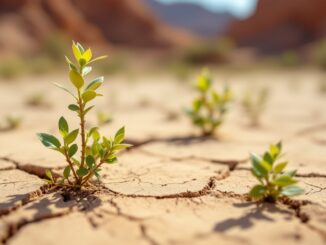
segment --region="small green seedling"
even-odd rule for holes
[[[103,111],[97,111],[97,115],[96,113],[98,125],[101,126],[108,124],[111,122],[112,122],[112,117],[107,113]]]
[[[45,107],[50,107],[50,105],[46,99],[44,94],[40,92],[36,93],[34,93],[29,96],[26,100],[26,105],[30,106],[31,107],[42,107],[47,108]]]
[[[191,119],[194,125],[198,126],[202,131],[203,135],[212,135],[215,131],[215,130],[221,126],[224,120],[226,114],[228,110],[228,106],[231,100],[232,96],[231,92],[227,86],[225,87],[223,92],[220,93],[213,89],[212,82],[211,78],[208,71],[204,70],[197,78],[197,82],[195,87],[199,94],[194,100],[192,104],[192,108],[187,110],[187,113]]]
[[[85,126],[85,118],[87,114],[93,107],[88,104],[97,97],[102,95],[96,91],[103,83],[104,77],[95,78],[85,86],[85,78],[92,70],[90,64],[106,57],[104,56],[92,59],[92,52],[90,48],[86,50],[78,43],[73,43],[72,48],[77,64],[73,64],[66,56],[66,60],[69,66],[69,77],[71,82],[75,89],[75,94],[57,83],[57,86],[70,94],[74,98],[75,103],[69,105],[68,109],[76,113],[80,120],[80,124],[79,128],[71,130],[65,118],[61,117],[58,123],[58,128],[63,140],[59,141],[55,136],[45,133],[39,133],[38,136],[43,145],[62,154],[67,162],[67,166],[63,169],[63,174],[61,178],[53,178],[51,171],[46,171],[47,181],[52,184],[67,185],[79,189],[83,186],[88,185],[93,176],[99,178],[99,173],[103,164],[112,164],[116,162],[117,158],[116,154],[123,149],[127,148],[131,145],[121,143],[124,141],[125,131],[124,127],[117,131],[114,137],[108,138],[100,135],[97,126],[87,130]],[[75,143],[80,134],[80,144]],[[80,151],[79,158],[76,156],[79,148]]]
[[[254,94],[253,92],[246,92],[244,97],[242,101],[241,100],[241,105],[245,113],[248,117],[252,126],[255,127],[259,126],[260,122],[261,116],[266,108],[266,105],[268,100],[269,92],[267,88],[263,88]]]
[[[261,157],[254,154],[251,155],[252,169],[252,173],[258,180],[260,184],[254,186],[248,194],[255,200],[262,200],[272,202],[278,201],[277,200],[282,197],[289,197],[298,195],[302,194],[304,190],[298,186],[294,185],[298,182],[294,178],[296,171],[292,171],[284,172],[285,167],[287,166],[288,162],[277,162],[281,156],[282,146],[281,142],[276,145],[272,144],[267,152]]]
[[[0,127],[0,131],[7,131],[14,130],[20,127],[22,123],[22,118],[17,116],[12,115],[8,115],[4,118],[4,122]]]

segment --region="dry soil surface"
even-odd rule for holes
[[[42,77],[12,81],[1,81],[0,86],[0,117],[3,122],[6,115],[15,115],[23,118],[21,127],[15,130],[1,130],[0,136],[0,241],[6,244],[134,244],[155,245],[178,244],[326,244],[326,96],[318,88],[322,75],[312,71],[274,72],[270,71],[241,74],[220,74],[216,77],[217,87],[221,87],[222,81],[229,81],[235,98],[226,121],[214,138],[202,138],[183,113],[183,108],[189,105],[194,94],[189,83],[179,83],[169,78],[145,78],[130,82],[122,78],[108,79],[101,92],[105,95],[97,101],[98,110],[110,113],[114,119],[112,123],[100,127],[104,134],[111,135],[122,125],[126,126],[127,141],[133,142],[134,147],[120,155],[118,164],[103,167],[101,187],[87,192],[68,195],[64,190],[48,188],[42,180],[46,168],[61,173],[65,165],[64,159],[58,154],[43,147],[36,137],[36,132],[49,132],[57,135],[57,120],[63,114],[76,128],[79,124],[66,106],[72,101],[67,94],[51,85],[50,81],[59,81],[68,86],[65,76]],[[262,153],[269,144],[283,140],[286,159],[290,162],[289,169],[298,169],[297,176],[306,193],[295,199],[303,202],[269,204],[256,204],[249,201],[246,194],[257,181],[250,175],[249,152]],[[250,127],[246,116],[238,104],[245,90],[257,91],[266,85],[270,90],[270,97],[259,128]],[[31,107],[26,104],[26,99],[38,92],[45,93],[46,106]],[[89,113],[89,126],[96,123],[95,113]]]

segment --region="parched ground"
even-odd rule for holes
[[[215,138],[205,139],[198,137],[198,133],[183,114],[183,110],[190,102],[194,95],[189,84],[177,82],[165,77],[125,79],[121,78],[108,79],[102,91],[105,96],[97,101],[99,110],[111,113],[115,119],[112,123],[101,127],[102,133],[110,135],[121,126],[125,124],[128,141],[134,143],[133,149],[122,153],[118,164],[105,167],[102,173],[103,188],[77,195],[46,187],[42,179],[45,169],[50,168],[60,173],[65,165],[64,159],[56,153],[44,148],[38,141],[35,134],[39,132],[57,133],[57,120],[62,114],[77,128],[77,122],[65,106],[72,100],[66,94],[49,83],[53,81],[68,84],[64,76],[41,77],[16,81],[4,81],[0,83],[0,119],[13,114],[23,118],[22,126],[16,130],[0,132],[0,241],[6,244],[140,244],[146,245],[191,244],[326,244],[326,94],[320,93],[319,84],[323,74],[305,70],[293,72],[256,72],[241,74],[216,74],[217,86],[228,80],[235,96],[229,116]],[[280,140],[284,141],[285,158],[290,161],[289,169],[298,169],[297,176],[306,193],[295,199],[303,202],[258,205],[247,200],[246,193],[257,181],[250,175],[249,152],[262,153],[269,145]],[[239,99],[246,90],[257,91],[265,85],[271,90],[270,98],[259,129],[248,126],[248,119],[239,106]],[[40,92],[44,93],[48,106],[31,107],[26,104],[26,99],[32,95]],[[97,122],[93,112],[89,125]]]

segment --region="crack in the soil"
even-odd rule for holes
[[[304,212],[302,212],[301,208],[302,206],[312,204],[312,202],[305,200],[302,201],[290,199],[291,198],[283,198],[282,200],[281,198],[281,203],[285,205],[294,210],[295,214],[296,217],[311,230],[315,232],[322,237],[322,239],[326,241],[326,231],[319,228],[309,223],[310,218],[308,214]]]
[[[107,187],[106,188],[108,192],[108,193],[112,193],[119,196],[130,197],[135,198],[139,197],[144,198],[166,199],[177,198],[191,198],[204,196],[209,195],[216,185],[215,181],[216,181],[218,177],[211,177],[206,185],[201,189],[197,191],[189,191],[181,192],[173,194],[161,195],[153,195],[133,194],[126,194],[115,191]]]
[[[148,218],[141,218],[124,213],[122,211],[118,204],[115,202],[113,198],[107,201],[111,204],[110,205],[115,209],[115,212],[108,210],[103,208],[98,211],[100,211],[100,215],[93,212],[93,214],[97,215],[97,218],[103,218],[103,213],[104,213],[115,216],[124,218],[128,220],[128,221],[135,222],[138,226],[143,239],[149,243],[151,245],[159,245],[159,243],[155,241],[152,237],[150,237],[148,233],[147,228],[143,222],[143,221],[147,219]],[[95,229],[101,226],[102,225],[92,219],[92,217],[88,217],[88,219],[91,224]]]
[[[322,187],[312,184],[305,182],[303,182],[307,185],[318,189],[317,191],[312,192],[312,191],[305,193],[306,195],[318,193],[323,191],[326,190],[326,187]]]
[[[36,218],[32,219],[34,220],[28,220],[22,219],[19,221],[21,222],[8,224],[7,228],[7,232],[6,236],[1,239],[1,241],[4,245],[5,244],[11,239],[23,228],[28,225],[43,221],[44,220],[46,220],[54,218],[61,217],[70,213],[71,213],[71,209],[68,210],[64,212],[57,213],[46,215]]]
[[[24,227],[28,225],[50,219],[64,216],[69,214],[75,211],[83,211],[90,210],[96,206],[89,202],[94,201],[93,194],[97,194],[97,191],[85,191],[73,193],[71,191],[68,200],[64,200],[66,191],[62,188],[53,188],[55,189],[45,190],[43,194],[38,196],[34,199],[27,199],[23,206],[35,202],[40,199],[40,197],[50,193],[55,192],[59,193],[62,192],[61,195],[63,199],[63,202],[70,201],[74,200],[77,204],[62,211],[57,211],[56,213],[52,213],[41,215],[38,217],[34,217],[30,220],[24,219],[20,219],[19,222],[11,223],[6,224],[6,229],[7,229],[5,237],[1,237],[1,241],[4,245],[11,239]],[[14,210],[12,210],[6,215],[10,215]]]

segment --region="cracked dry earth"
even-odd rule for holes
[[[35,132],[56,132],[57,119],[62,115],[70,120],[73,116],[66,108],[70,98],[44,81],[68,81],[64,76],[43,77],[0,83],[1,117],[13,113],[24,118],[22,127],[16,130],[0,132],[0,241],[5,244],[136,244],[153,245],[178,244],[326,244],[326,140],[326,95],[318,93],[318,83],[322,75],[311,71],[289,72],[280,72],[237,74],[218,74],[216,81],[228,80],[236,98],[240,98],[244,90],[267,86],[271,89],[271,96],[260,128],[251,128],[236,99],[228,118],[219,132],[218,139],[206,139],[195,137],[197,133],[182,113],[182,108],[189,104],[193,94],[188,84],[175,82],[169,78],[146,78],[139,81],[129,82],[122,78],[109,80],[103,89],[104,97],[96,104],[100,110],[110,112],[114,117],[113,123],[101,127],[102,132],[109,135],[122,125],[126,125],[128,141],[135,145],[132,149],[121,154],[119,164],[105,167],[102,173],[102,185],[97,189],[79,194],[69,193],[63,190],[46,187],[41,179],[47,167],[60,174],[65,164],[62,157],[46,149],[38,141]],[[291,162],[288,168],[297,168],[300,184],[307,192],[293,201],[285,201],[276,205],[268,204],[257,205],[248,201],[246,194],[256,180],[250,175],[249,152],[262,153],[268,145],[283,139],[287,159]],[[36,92],[44,92],[52,107],[31,108],[25,105],[26,98]],[[95,124],[96,118],[91,116],[90,121]]]

